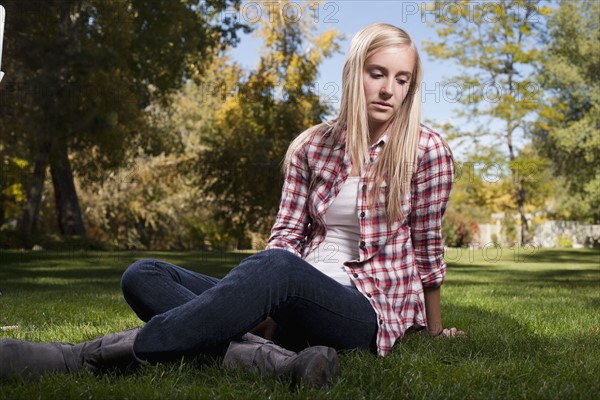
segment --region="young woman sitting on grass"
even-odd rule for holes
[[[447,144],[437,133],[420,124],[421,63],[414,43],[406,32],[388,24],[373,24],[358,32],[353,39],[343,68],[342,107],[335,121],[314,126],[297,137],[290,146],[284,161],[285,176],[280,206],[266,250],[246,258],[223,279],[216,279],[157,260],[140,260],[131,265],[122,276],[123,297],[146,324],[142,327],[104,336],[76,345],[61,343],[33,343],[3,338],[0,353],[1,378],[38,376],[46,372],[73,372],[86,368],[99,371],[150,362],[165,362],[202,353],[224,354],[224,365],[256,369],[275,376],[289,375],[315,388],[330,382],[338,372],[337,350],[365,348],[385,357],[396,341],[408,332],[423,330],[430,336],[463,334],[455,329],[443,329],[440,314],[440,288],[446,272],[441,235],[442,219],[453,181],[453,159]],[[260,332],[270,340],[246,332]]]

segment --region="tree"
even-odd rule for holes
[[[505,145],[506,163],[511,170],[512,193],[521,222],[521,241],[526,244],[530,239],[525,208],[528,196],[518,162],[519,152],[515,136],[529,131],[530,117],[539,106],[537,89],[532,73],[532,66],[542,58],[535,37],[535,30],[550,9],[540,6],[540,1],[522,0],[504,0],[484,2],[456,1],[437,1],[427,6],[423,17],[434,15],[440,42],[425,42],[425,50],[434,58],[455,60],[462,68],[462,73],[448,80],[445,87],[465,109],[458,112],[458,117],[464,117],[477,127],[469,132],[454,125],[458,138],[465,138],[482,143],[483,138],[492,139],[491,146],[501,143]],[[499,125],[498,129],[492,128]]]
[[[214,93],[222,99],[215,113],[214,123],[207,146],[201,157],[201,179],[208,193],[213,195],[220,211],[217,215],[230,222],[224,229],[241,238],[247,231],[267,233],[272,225],[278,205],[283,178],[280,170],[281,162],[289,144],[294,137],[309,127],[320,122],[329,111],[329,106],[319,97],[317,84],[318,68],[323,59],[338,50],[338,32],[330,30],[315,36],[313,32],[315,28],[307,12],[301,12],[302,19],[292,19],[280,13],[286,6],[287,2],[279,2],[274,14],[268,14],[257,31],[265,45],[258,66],[239,81],[235,89],[214,85]]]
[[[207,148],[206,142],[214,119],[214,110],[220,106],[222,99],[214,93],[213,84],[223,89],[224,94],[235,88],[242,72],[230,67],[228,56],[221,54],[210,57],[212,61],[201,74],[186,80],[185,85],[170,95],[166,102],[155,101],[147,108],[148,126],[147,135],[140,136],[127,152],[127,165],[107,170],[95,167],[84,176],[76,176],[75,181],[82,207],[87,235],[93,242],[99,242],[108,247],[126,249],[177,249],[234,248],[237,240],[222,230],[225,222],[216,216],[216,204],[213,197],[206,195],[198,181],[198,162],[201,152]]]
[[[540,72],[540,82],[548,92],[547,106],[541,110],[537,126],[534,132],[534,142],[553,163],[554,170],[566,181],[565,205],[567,218],[600,223],[600,44],[600,3],[593,1],[572,0],[560,2],[548,24],[548,34],[546,38],[545,59]]]
[[[60,231],[64,234],[86,235],[74,183],[72,164],[85,176],[90,159],[101,169],[121,164],[132,139],[145,130],[146,124],[143,111],[154,98],[165,98],[168,93],[181,85],[185,76],[202,70],[208,50],[237,41],[236,31],[243,26],[233,19],[222,19],[215,25],[214,16],[227,7],[239,5],[239,0],[180,1],[120,0],[57,0],[44,2],[19,0],[3,2],[7,11],[5,56],[7,73],[0,102],[0,117],[3,121],[10,120],[11,132],[2,132],[2,139],[19,134],[27,139],[33,171],[29,184],[27,203],[20,224],[21,231],[27,235],[34,230],[38,216],[47,166],[50,166]],[[72,160],[71,156],[78,152],[95,157]]]

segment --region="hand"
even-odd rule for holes
[[[447,337],[462,337],[466,336],[464,331],[458,329],[454,327],[450,328],[444,328],[438,335],[438,336]]]
[[[440,331],[436,333],[431,333],[426,329],[422,330],[421,332],[424,336],[435,337],[464,337],[466,336],[465,332],[454,327],[450,328],[444,328]]]

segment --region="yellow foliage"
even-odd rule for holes
[[[21,169],[25,169],[29,164],[27,160],[16,157],[11,157],[11,162],[17,167]]]
[[[20,203],[25,202],[25,201],[27,197],[23,187],[21,183],[14,183],[3,190],[3,193],[5,196],[13,198],[15,202]]]

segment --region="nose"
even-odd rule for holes
[[[382,83],[382,85],[380,89],[380,95],[384,98],[388,98],[392,96],[393,90],[392,92],[393,79],[384,79]]]

